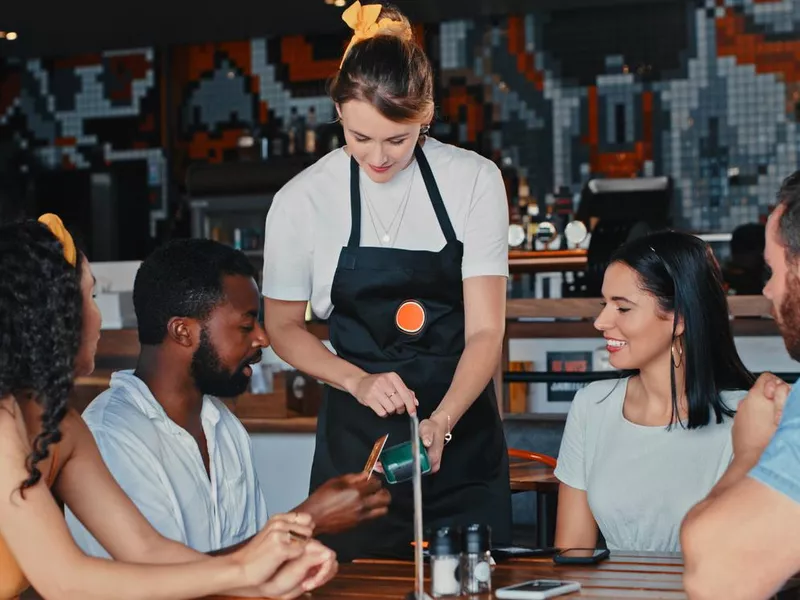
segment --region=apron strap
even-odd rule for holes
[[[417,144],[414,151],[423,179],[438,221],[447,243],[455,243],[457,239],[438,187],[429,164],[425,156],[421,146]]]
[[[351,156],[350,167],[350,185],[351,207],[351,232],[348,244],[348,248],[357,248],[360,246],[361,212],[361,202],[359,184],[359,166],[355,158]]]

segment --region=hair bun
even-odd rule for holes
[[[396,7],[378,4],[361,5],[357,0],[345,12],[342,18],[354,31],[339,68],[330,81],[329,93],[337,107],[353,100],[364,101],[376,108],[382,116],[396,123],[418,123],[423,126],[430,124],[434,114],[433,86],[433,69],[422,45],[418,43],[408,20]]]
[[[357,0],[342,14],[342,18],[353,31],[353,35],[343,55],[342,65],[352,46],[359,42],[381,35],[397,37],[405,41],[411,41],[413,37],[413,32],[410,22],[399,10],[392,6],[387,6],[380,4],[371,4],[363,5]]]

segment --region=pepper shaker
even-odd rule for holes
[[[462,594],[479,594],[491,592],[492,588],[491,581],[492,570],[491,547],[491,529],[488,525],[474,524],[467,527],[463,533],[463,547],[461,572]]]
[[[432,596],[436,598],[447,596],[458,596],[461,591],[461,587],[459,574],[462,542],[461,530],[454,527],[442,527],[435,531],[429,542],[429,547],[431,570],[431,588]]]

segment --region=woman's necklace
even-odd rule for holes
[[[399,205],[388,227],[384,225],[376,208],[375,208],[366,188],[362,188],[364,193],[369,214],[378,239],[384,245],[388,244],[394,238],[396,241],[396,235],[399,231],[406,209],[410,199],[410,193],[412,188],[416,166],[416,162],[413,163],[409,184],[404,198]],[[397,231],[393,237],[391,232],[399,215],[400,219],[397,223]],[[380,228],[382,232],[378,230],[377,224],[380,224]]]

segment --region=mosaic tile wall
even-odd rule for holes
[[[588,178],[667,174],[673,177],[676,191],[675,224],[696,230],[729,231],[766,213],[782,178],[797,168],[800,145],[797,126],[800,104],[800,0],[693,0],[680,2],[540,13],[489,20],[453,21],[417,29],[417,34],[436,64],[439,114],[434,133],[437,137],[513,163],[528,178],[532,193],[541,200],[554,193],[576,196]],[[176,48],[172,60],[175,130],[172,142],[180,162],[227,160],[243,133],[285,124],[294,108],[301,116],[313,105],[321,123],[329,119],[333,109],[324,92],[326,79],[336,67],[347,37],[342,36],[291,36]],[[151,50],[104,54],[91,61],[30,62],[9,70],[0,89],[0,139],[35,147],[43,160],[69,167],[88,168],[97,160],[120,160],[137,153],[160,159],[158,87]]]
[[[152,206],[160,207],[163,194],[162,186],[163,156],[160,129],[160,105],[153,49],[137,49],[46,60],[30,60],[23,63],[0,63],[0,147],[4,148],[4,155],[12,154],[10,147],[32,156],[38,167],[70,169],[100,169],[109,162],[140,160],[148,163],[150,201]]]

